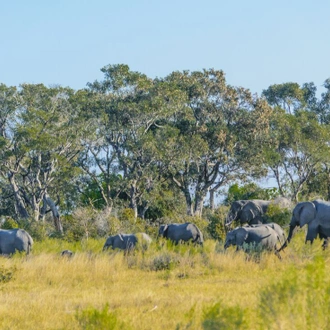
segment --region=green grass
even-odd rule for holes
[[[90,240],[79,243],[69,243],[53,239],[35,243],[31,256],[16,255],[12,258],[0,258],[0,329],[15,329],[329,329],[330,285],[330,251],[321,251],[321,241],[317,241],[312,245],[304,245],[304,233],[299,233],[282,255],[282,262],[272,253],[263,253],[258,261],[248,260],[243,252],[236,253],[234,248],[224,251],[222,245],[212,240],[206,240],[204,248],[189,246],[174,246],[166,242],[153,243],[147,251],[139,251],[127,256],[120,252],[101,252],[105,240]],[[62,258],[59,252],[67,248],[75,252],[74,258]]]

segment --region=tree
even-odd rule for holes
[[[23,84],[15,95],[16,103],[12,105],[11,110],[12,115],[11,119],[6,121],[3,127],[3,136],[1,153],[0,176],[9,183],[14,197],[17,217],[25,219],[31,218],[37,221],[44,219],[46,212],[51,211],[53,215],[55,229],[62,233],[62,226],[58,209],[53,196],[60,198],[59,190],[67,185],[74,173],[73,163],[79,152],[78,135],[79,130],[76,124],[77,114],[70,103],[70,97],[75,93],[71,89],[58,87],[48,88],[43,85],[33,85]]]
[[[113,165],[106,174],[108,176],[114,173],[121,174],[123,179],[120,191],[124,191],[129,196],[130,206],[133,210],[136,218],[140,209],[139,215],[143,218],[149,204],[149,199],[144,197],[151,194],[158,181],[157,163],[154,157],[155,149],[153,131],[161,128],[163,122],[171,110],[171,101],[168,97],[168,88],[167,84],[157,79],[153,80],[140,73],[131,71],[127,65],[109,65],[101,69],[104,74],[104,80],[100,82],[96,81],[88,85],[91,91],[97,93],[99,106],[93,110],[98,122],[100,144],[103,148],[103,157],[110,154],[109,161],[103,160],[103,164]],[[92,150],[97,150],[94,145],[89,150],[89,156],[93,156],[95,161],[97,154]],[[98,161],[99,168],[102,161]],[[104,175],[106,172],[101,170]]]
[[[270,114],[270,109],[265,102],[253,95],[247,90],[243,88],[235,88],[226,84],[224,72],[211,69],[200,72],[174,72],[163,80],[168,82],[183,95],[178,104],[177,109],[167,122],[167,130],[157,131],[158,150],[162,150],[159,154],[161,164],[166,168],[167,176],[181,191],[186,198],[187,214],[201,216],[205,199],[209,191],[214,191],[235,179],[245,177],[247,173],[260,168],[259,155],[261,150],[260,146],[263,142],[263,132],[268,130],[268,118]]]
[[[283,96],[282,89],[276,94],[277,89],[272,86],[263,92],[270,104],[274,106],[274,114],[271,122],[270,141],[272,141],[272,147],[265,149],[265,161],[276,180],[281,196],[289,195],[292,200],[298,201],[299,195],[314,172],[327,157],[329,150],[329,140],[330,142],[329,128],[319,122],[317,114],[317,108],[319,105],[315,98],[315,90],[311,84],[304,84],[303,87],[298,89],[296,85],[294,90],[297,97],[294,109],[294,113],[288,112],[286,108],[280,108],[280,104],[287,104],[286,100],[287,94]],[[277,99],[275,107],[274,105],[274,99]],[[274,94],[268,92],[273,90]]]

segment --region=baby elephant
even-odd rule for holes
[[[66,249],[67,250],[64,250],[61,252],[61,256],[70,258],[73,257],[74,253],[70,250]]]
[[[266,226],[244,227],[239,227],[227,233],[226,237],[226,241],[224,245],[225,250],[232,245],[236,245],[237,249],[243,248],[243,243],[250,244],[257,244],[262,248],[270,251],[274,251],[278,258],[281,259],[281,257],[277,248],[277,244],[280,244],[280,239],[278,233],[274,229],[269,226],[265,225]]]
[[[260,224],[250,225],[250,227],[259,227],[268,226],[275,230],[276,233],[278,234],[281,245],[285,243],[286,239],[286,236],[284,231],[282,227],[276,223],[266,223],[264,224]]]
[[[161,225],[159,229],[159,236],[169,239],[175,243],[176,244],[177,244],[181,241],[187,242],[189,241],[203,245],[204,240],[203,239],[203,235],[199,228],[194,224],[192,223],[188,223],[180,224],[175,223],[171,224]]]
[[[106,250],[111,247],[113,249],[119,249],[127,251],[134,249],[137,246],[138,242],[142,244],[140,245],[146,246],[150,244],[152,240],[151,239],[146,233],[130,234],[123,234],[121,233],[116,235],[108,237],[103,247],[103,251]]]

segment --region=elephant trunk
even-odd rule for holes
[[[236,216],[233,214],[229,213],[226,218],[225,222],[225,226],[227,227],[231,225],[234,220]]]
[[[283,250],[283,249],[287,247],[288,243],[290,243],[290,242],[292,238],[296,232],[298,225],[294,224],[295,225],[290,225],[289,233],[287,238],[286,240],[278,251],[279,252]]]

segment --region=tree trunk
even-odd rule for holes
[[[215,191],[214,189],[210,189],[209,194],[210,192],[210,209],[213,210],[215,209],[215,201],[214,203],[215,195]]]
[[[149,207],[149,205],[148,201],[143,201],[142,205],[138,208],[139,210],[138,214],[141,219],[145,219],[145,214]]]
[[[186,201],[186,214],[190,216],[194,215],[193,214],[193,206],[190,193],[188,189],[187,189],[183,191],[185,192],[184,193]]]
[[[195,198],[195,202],[194,215],[198,217],[201,217],[202,215],[203,208],[205,197],[205,195],[201,192],[197,192]]]
[[[130,203],[129,207],[134,210],[134,218],[136,219],[138,215],[137,202],[137,195],[136,180],[134,180],[131,185],[130,192]]]
[[[45,194],[44,198],[44,202],[49,206],[52,212],[53,216],[54,224],[56,231],[61,232],[59,233],[63,234],[63,227],[60,219],[60,215],[58,211],[57,207],[54,202],[49,196],[48,194]]]
[[[24,202],[19,193],[19,189],[17,185],[16,184],[13,173],[10,173],[8,176],[9,181],[12,187],[14,192],[15,202],[15,208],[17,213],[20,218],[27,219],[29,218],[29,215],[25,207]]]

